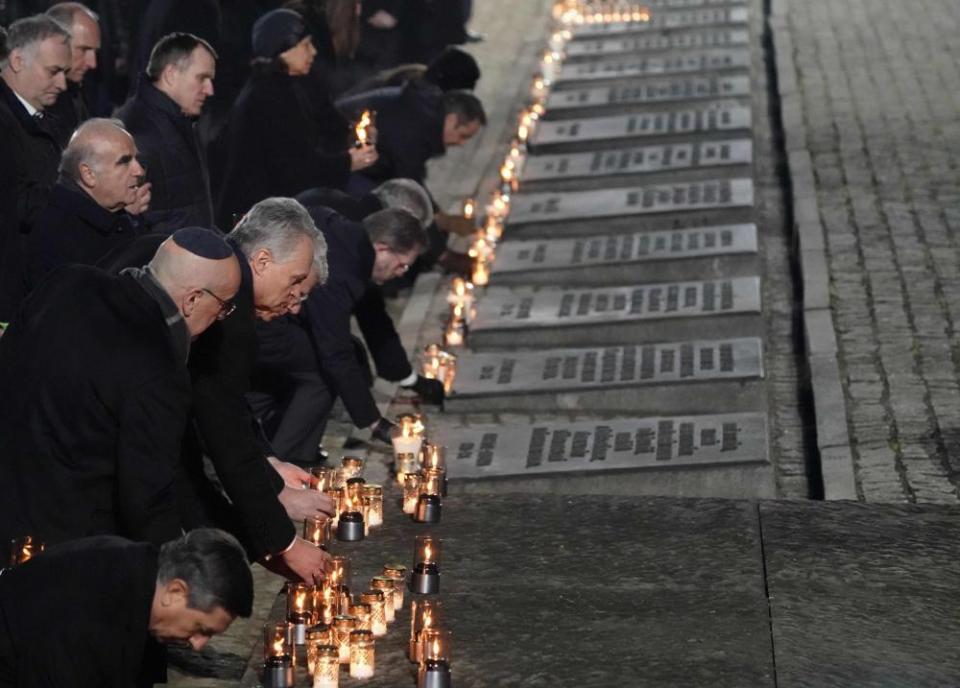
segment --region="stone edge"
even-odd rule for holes
[[[794,50],[787,19],[789,0],[771,0],[768,25],[772,42],[785,151],[787,157],[793,215],[793,229],[802,281],[803,327],[816,422],[816,440],[819,453],[825,500],[858,500],[856,475],[847,426],[846,405],[839,366],[837,340],[830,309],[829,280],[824,232],[818,207],[811,155],[808,148],[802,100],[798,87],[798,74],[794,60]]]

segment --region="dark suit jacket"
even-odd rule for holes
[[[376,146],[380,157],[376,164],[359,173],[378,183],[395,178],[409,178],[423,184],[427,173],[426,164],[429,159],[445,154],[443,139],[444,113],[440,88],[420,79],[407,82],[397,97],[387,99],[381,105],[377,115],[378,140]]]
[[[182,351],[178,351],[160,305],[131,275],[112,276],[89,266],[65,266],[27,297],[19,314],[0,341],[0,543],[20,534],[31,533],[49,544],[96,534],[114,534],[160,544],[180,535],[174,495],[175,467],[189,407],[189,382]]]
[[[213,210],[206,156],[197,135],[195,122],[183,114],[179,105],[145,79],[140,84],[136,95],[116,113],[135,140],[142,160],[147,169],[147,181],[152,182],[152,195],[149,209],[144,215],[153,232],[170,234],[178,229],[189,226],[214,227]]]
[[[16,218],[9,218],[9,205],[2,219],[0,242],[0,321],[10,321],[23,297],[22,247],[23,235],[29,231],[39,212],[46,205],[50,190],[56,181],[61,149],[48,122],[39,121],[31,117],[10,88],[0,78],[0,153],[0,165],[6,170],[1,173],[6,191],[0,193],[6,195],[12,182],[16,205]]]
[[[134,219],[124,211],[110,212],[100,206],[71,180],[61,179],[53,189],[48,206],[39,214],[33,229],[26,239],[26,288],[31,291],[50,272],[61,265],[70,263],[93,265],[108,252],[126,244],[139,234]]]
[[[218,193],[217,216],[222,226],[231,228],[233,215],[240,216],[256,203],[270,196],[293,196],[312,187],[344,188],[350,173],[349,142],[350,126],[311,81],[311,76],[293,77],[279,72],[255,72],[241,92],[231,112],[226,131],[227,158],[222,185]]]
[[[41,555],[0,577],[0,688],[129,688],[133,686],[151,686],[155,680],[165,680],[162,649],[148,634],[150,609],[154,594],[158,569],[156,550],[149,544],[132,542],[118,537],[102,536],[82,539],[50,548]]]
[[[283,480],[265,459],[263,440],[255,431],[256,425],[245,397],[251,386],[252,371],[257,352],[252,277],[247,260],[239,254],[242,278],[240,289],[234,299],[237,309],[226,319],[215,323],[192,343],[188,365],[193,393],[191,432],[186,433],[181,451],[181,473],[177,489],[181,517],[186,528],[215,525],[230,531],[242,541],[252,559],[279,552],[288,546],[295,536],[295,530],[277,496],[283,487]],[[111,272],[147,263],[163,239],[163,235],[149,234],[137,238],[123,249],[115,251],[100,261],[101,267]],[[211,459],[219,480],[232,504],[228,506],[204,474],[203,454]]]
[[[375,256],[374,249],[363,226],[349,221],[328,208],[316,206],[307,208],[326,240],[328,249],[329,276],[327,282],[310,293],[302,314],[309,327],[319,359],[321,372],[342,400],[356,426],[369,428],[380,416],[368,385],[363,382],[366,376],[356,356],[350,329],[351,316],[356,312],[358,323],[373,354],[379,374],[387,379],[398,380],[409,375],[411,369],[395,329],[380,299],[381,313],[357,311],[357,307],[374,286],[370,280]]]
[[[52,127],[61,148],[65,148],[76,128],[90,117],[89,111],[85,100],[82,85],[67,79],[67,90],[59,95],[54,105],[46,109],[45,114],[51,118]]]

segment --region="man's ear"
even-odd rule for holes
[[[80,184],[84,187],[89,188],[94,188],[96,185],[96,174],[92,167],[85,163],[80,163],[78,166]]]
[[[8,63],[12,71],[16,73],[20,72],[23,68],[25,63],[23,52],[21,48],[16,48],[9,53],[8,58]]]
[[[197,307],[199,301],[205,294],[200,290],[194,289],[183,296],[181,303],[181,311],[184,318],[189,318]]]
[[[187,601],[189,594],[189,586],[183,579],[175,578],[165,583],[163,593],[161,597],[161,604],[166,607],[173,606],[180,604],[186,606]]]
[[[271,253],[268,249],[260,248],[250,257],[249,262],[254,273],[258,274],[262,274],[265,269],[274,261]]]

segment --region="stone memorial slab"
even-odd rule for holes
[[[509,222],[514,225],[529,223],[591,218],[614,217],[722,208],[748,207],[753,205],[753,184],[751,179],[733,179],[697,181],[562,193],[553,192],[519,193],[512,198]]]
[[[735,313],[760,312],[760,277],[739,277],[725,280],[653,284],[628,287],[594,289],[530,288],[488,288],[477,304],[477,316],[471,324],[471,332],[591,325],[629,321],[720,316]]]
[[[731,8],[716,8],[676,11],[652,12],[649,21],[614,22],[577,25],[571,28],[574,40],[612,35],[685,28],[745,24],[749,22],[749,10],[745,7],[735,7]]]
[[[752,142],[748,139],[670,144],[659,146],[635,147],[604,151],[564,154],[528,156],[523,165],[520,175],[521,182],[525,182],[609,175],[623,175],[649,173],[734,165],[744,165],[752,163]]]
[[[750,95],[750,78],[746,76],[725,76],[723,77],[692,77],[681,79],[662,79],[629,85],[621,85],[572,90],[553,91],[547,99],[546,106],[548,113],[553,114],[563,110],[622,105],[639,105],[675,101],[710,98],[726,98]]]
[[[508,240],[498,246],[492,274],[598,266],[625,263],[647,262],[744,253],[756,253],[758,249],[757,228],[752,223],[735,225],[713,226],[579,238],[564,238],[518,241]]]
[[[750,45],[750,32],[745,29],[717,29],[719,30],[676,32],[637,36],[626,38],[607,38],[595,40],[570,41],[563,49],[567,59],[576,58],[596,57],[610,55],[638,53],[648,51],[681,50]]]
[[[642,469],[768,462],[766,420],[764,414],[723,414],[703,416],[660,417],[595,421],[534,423],[528,426],[441,427],[431,433],[436,442],[448,447],[447,459],[449,475],[452,479],[619,469]]]
[[[759,338],[741,338],[731,340],[683,342],[637,346],[618,346],[595,348],[558,349],[502,353],[465,353],[458,357],[453,397],[499,396],[535,392],[579,391],[583,389],[709,381],[763,377],[761,343]]]
[[[644,57],[637,56],[613,61],[595,62],[573,62],[564,64],[556,81],[557,84],[573,81],[582,81],[651,76],[700,72],[727,69],[750,68],[750,54],[747,48],[739,49],[720,49],[662,56]]]
[[[585,142],[681,135],[740,130],[749,130],[752,125],[751,109],[746,106],[723,104],[710,106],[624,115],[574,119],[558,121],[542,121],[537,124],[530,141],[533,147]]]

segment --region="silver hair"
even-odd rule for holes
[[[86,164],[91,167],[95,167],[96,146],[92,137],[83,137],[82,133],[89,129],[100,128],[106,126],[113,127],[127,134],[123,121],[113,118],[93,118],[84,122],[75,130],[62,154],[58,169],[60,174],[75,181],[79,181],[80,175],[79,168],[81,164]]]
[[[46,15],[51,17],[69,29],[76,20],[77,15],[83,15],[99,24],[99,16],[92,10],[88,7],[78,2],[61,2],[52,6],[46,11]]]
[[[6,41],[6,54],[0,64],[0,68],[5,68],[8,63],[10,54],[15,50],[24,50],[35,46],[45,40],[55,37],[61,37],[68,41],[72,40],[69,29],[54,19],[44,14],[38,14],[17,20],[8,26]]]
[[[254,205],[240,220],[229,235],[248,259],[257,251],[262,249],[269,250],[275,261],[282,263],[290,260],[302,237],[308,237],[314,244],[314,266],[321,283],[326,282],[328,271],[326,256],[326,244],[306,209],[296,199],[281,197],[272,197],[263,200]]]
[[[398,208],[406,211],[413,215],[421,224],[425,228],[433,222],[434,214],[432,200],[424,187],[412,179],[396,178],[387,181],[372,190],[372,194],[377,197],[386,208]]]

